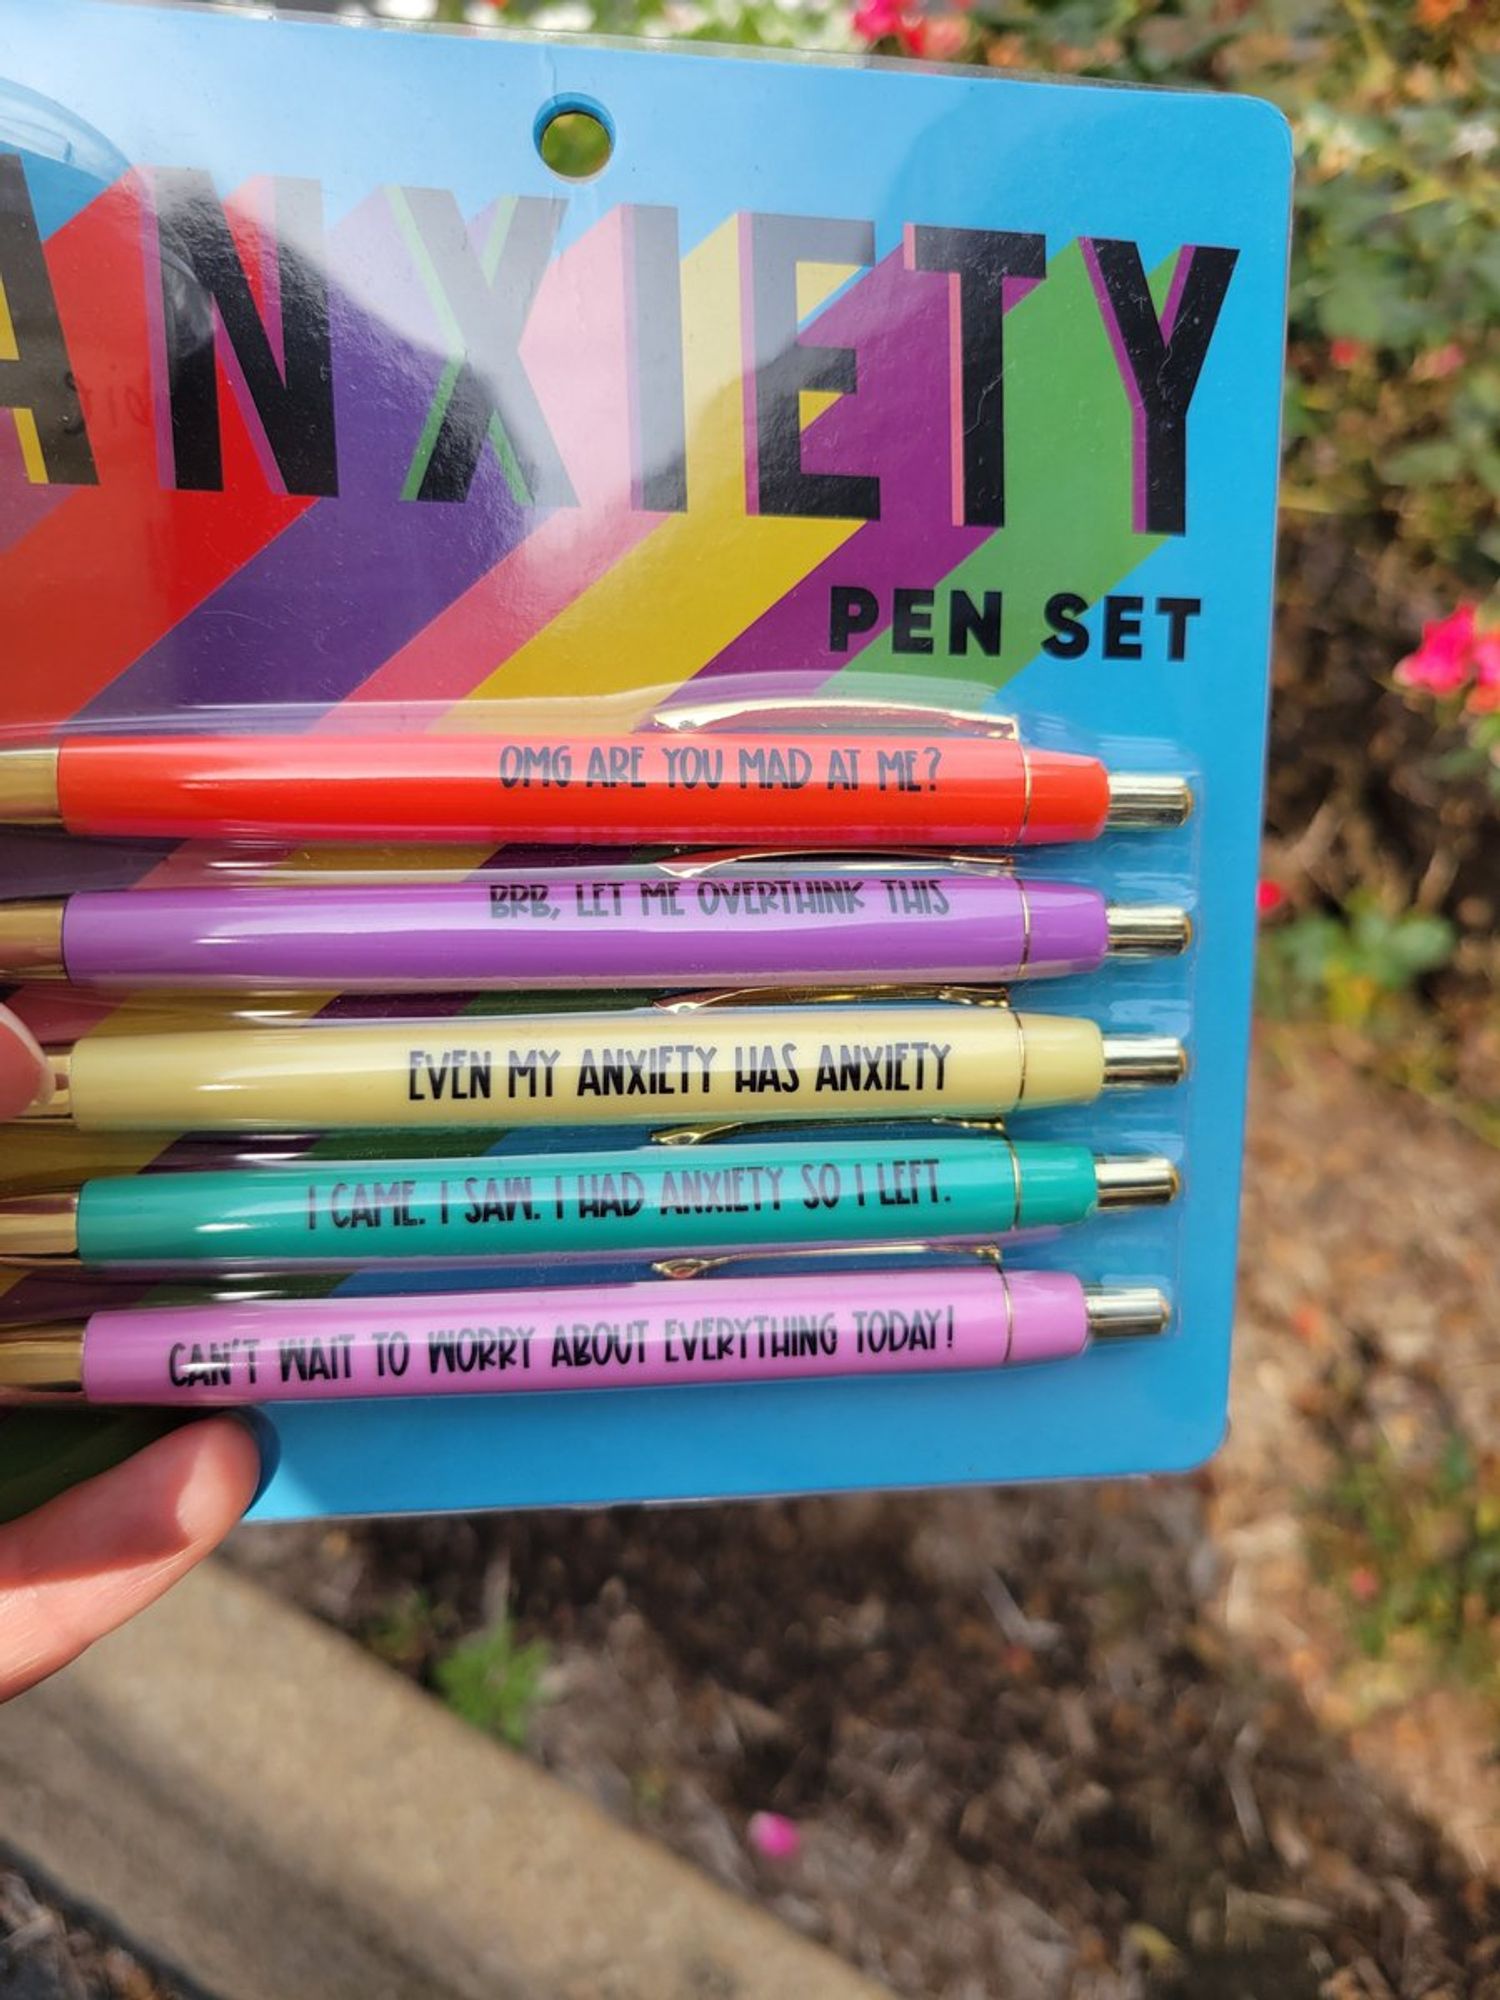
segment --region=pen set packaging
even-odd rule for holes
[[[99,0],[0,1],[0,982],[49,1058],[50,1083],[0,1149],[0,1450],[76,1458],[81,1427],[253,1405],[274,1444],[261,1517],[719,1497],[1183,1470],[1211,1453],[1225,1426],[1262,775],[1290,172],[1286,129],[1265,104],[888,64],[381,28]]]

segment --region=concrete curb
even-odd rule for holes
[[[357,1647],[220,1565],[210,1565],[63,1675],[0,1711],[0,1837],[154,1958],[223,2000],[870,2000],[883,1990],[471,1729]]]

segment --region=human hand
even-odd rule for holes
[[[216,1547],[248,1507],[260,1477],[259,1452],[250,1431],[234,1418],[217,1417],[175,1430],[130,1458],[0,1528],[0,1702],[22,1692],[63,1667],[99,1638],[144,1610]]]
[[[249,1431],[234,1418],[215,1418],[174,1431],[128,1459],[0,1528],[0,1702],[21,1692],[77,1657],[87,1646],[144,1609],[216,1546],[250,1504],[259,1478],[259,1451]],[[0,1006],[0,1121],[14,1117],[42,1094],[46,1086],[46,1062],[32,1037],[10,1011]]]

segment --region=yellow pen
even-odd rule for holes
[[[275,1132],[660,1122],[664,1115],[708,1119],[994,1115],[1024,1108],[1088,1103],[1108,1087],[1176,1082],[1185,1073],[1185,1049],[1172,1037],[1105,1035],[1092,1021],[940,1001],[895,1007],[802,1006],[303,1024],[223,1031],[89,1037],[53,1059],[55,1089],[28,1117],[70,1120],[80,1130]]]

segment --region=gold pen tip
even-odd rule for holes
[[[1095,1169],[1098,1206],[1101,1210],[1169,1205],[1181,1192],[1181,1175],[1175,1164],[1164,1156],[1107,1157],[1096,1158]]]
[[[0,749],[0,824],[19,825],[55,825],[59,823],[59,754],[57,749]]]
[[[85,1324],[71,1322],[48,1325],[19,1326],[0,1329],[0,1406],[51,1400],[82,1394]]]
[[[1085,1303],[1090,1335],[1095,1341],[1144,1337],[1164,1333],[1171,1324],[1172,1310],[1166,1294],[1157,1287],[1102,1287],[1085,1289]]]
[[[1109,808],[1105,825],[1116,830],[1171,828],[1181,826],[1190,816],[1194,803],[1191,787],[1183,777],[1168,774],[1112,773],[1109,779]]]
[[[76,1260],[79,1247],[78,1224],[79,1199],[76,1193],[19,1195],[0,1199],[0,1266],[44,1266]]]
[[[64,901],[23,901],[0,904],[0,980],[61,979],[64,975],[63,936]]]

